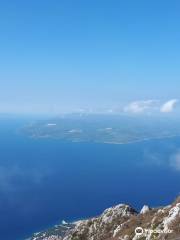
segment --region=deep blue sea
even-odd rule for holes
[[[14,118],[8,120],[4,118],[0,120],[0,239],[7,240],[21,240],[31,235],[31,233],[42,230],[63,220],[70,221],[91,216],[98,215],[106,208],[119,203],[128,203],[139,209],[145,204],[156,206],[167,204],[171,202],[180,192],[180,138],[175,138],[159,140],[154,140],[137,143],[122,145],[118,145],[86,143],[76,143],[66,142],[50,139],[31,139],[20,133],[18,129],[25,125],[29,121],[26,119],[18,120]]]

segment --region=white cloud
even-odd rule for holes
[[[170,166],[175,169],[175,170],[180,171],[180,151],[177,152],[177,153],[172,156],[171,155],[170,162]]]
[[[161,106],[160,111],[163,113],[168,113],[173,111],[178,101],[178,99],[172,99],[166,102]]]
[[[156,100],[144,100],[142,101],[136,101],[132,102],[124,108],[125,113],[126,112],[135,113],[143,113],[144,111],[156,108],[156,105],[158,101]]]
[[[16,191],[17,188],[22,187],[21,182],[27,181],[27,180],[31,182],[31,184],[41,184],[47,176],[51,175],[51,170],[47,169],[42,170],[34,168],[32,169],[23,169],[18,166],[12,166],[14,165],[4,167],[0,165],[0,194],[2,194],[2,192],[12,192]],[[14,183],[14,179],[18,179],[16,180],[19,181],[19,184]]]
[[[144,151],[143,157],[144,161],[144,164],[149,165],[162,166],[164,164],[164,160],[162,154],[158,152],[155,152],[145,148]]]

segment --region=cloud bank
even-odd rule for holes
[[[172,99],[168,101],[163,104],[160,109],[160,112],[164,113],[168,113],[173,111],[178,101],[178,99]]]
[[[148,110],[153,109],[154,109],[154,108],[157,103],[157,101],[155,100],[144,100],[142,101],[136,101],[132,102],[124,108],[125,113],[126,112],[135,113],[142,113]]]
[[[130,103],[126,106],[124,108],[124,112],[132,113],[136,114],[141,113],[153,113],[151,112],[169,113],[173,112],[176,106],[179,101],[178,99],[173,99],[169,100],[166,102],[162,104],[158,100],[154,100],[150,99],[151,100],[134,101]]]
[[[170,162],[170,166],[174,169],[178,171],[180,171],[180,151],[177,152],[177,153],[172,156],[171,155]]]

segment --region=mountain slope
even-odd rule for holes
[[[120,204],[114,207],[109,208],[104,211],[100,216],[93,218],[76,222],[72,224],[66,224],[57,226],[47,231],[41,233],[35,234],[29,239],[34,240],[138,240],[136,239],[145,240],[161,240],[180,239],[180,196],[174,203],[168,206],[156,208],[152,209],[145,205],[139,213],[130,206],[125,204]]]

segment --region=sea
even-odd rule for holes
[[[144,141],[136,143],[124,144],[110,144],[81,142],[77,143],[69,142],[65,142],[55,139],[39,139],[31,138],[22,133],[21,128],[27,124],[29,120],[25,118],[20,119],[15,117],[13,118],[4,117],[0,119],[0,239],[7,240],[24,240],[32,235],[32,233],[40,231],[59,223],[63,220],[69,222],[90,217],[99,215],[104,209],[120,203],[125,203],[129,204],[138,210],[145,204],[155,207],[165,205],[171,203],[180,193],[180,137]]]

